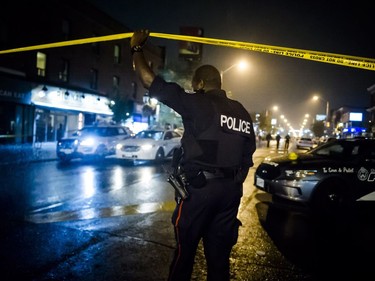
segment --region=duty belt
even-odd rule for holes
[[[225,178],[232,179],[235,177],[235,170],[231,169],[214,169],[216,170],[204,171],[203,170],[204,176],[205,174],[206,179]]]

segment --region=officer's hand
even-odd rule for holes
[[[131,38],[130,43],[130,47],[132,48],[136,46],[142,47],[144,46],[146,42],[148,37],[149,37],[149,30],[145,29],[146,30],[139,30],[134,32]]]

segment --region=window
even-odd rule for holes
[[[63,20],[62,23],[62,32],[65,40],[69,39],[70,31],[70,24],[68,20]]]
[[[121,59],[121,50],[119,45],[115,45],[114,48],[114,62],[115,64],[119,64]]]
[[[9,33],[8,31],[8,27],[1,25],[0,28],[0,45],[2,46],[6,46],[2,44],[6,44],[6,42],[8,42]]]
[[[165,137],[164,139],[167,140],[172,139],[172,133],[170,132],[166,132]]]
[[[351,152],[352,155],[358,155],[359,149],[359,145],[355,146],[354,146]]]
[[[99,43],[97,42],[95,42],[91,44],[92,50],[94,54],[99,55],[100,51],[99,47]],[[93,34],[93,37],[97,37],[97,35],[95,34]]]
[[[137,83],[133,81],[131,84],[132,88],[132,96],[136,101],[137,95]]]
[[[90,71],[91,73],[90,88],[96,90],[97,88],[98,72],[96,69],[91,69]]]
[[[63,59],[62,61],[60,73],[59,71],[59,80],[66,82],[68,81],[69,68],[69,64],[68,60]]]
[[[118,89],[119,88],[120,78],[117,76],[113,76],[113,87],[114,89]]]
[[[45,77],[46,73],[46,61],[47,59],[46,54],[39,52],[37,52],[36,65],[37,71],[37,75],[40,76]]]

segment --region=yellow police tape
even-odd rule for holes
[[[265,53],[315,61],[320,62],[370,70],[375,71],[375,59],[337,54],[331,53],[307,50],[260,44],[219,39],[208,38],[192,36],[160,33],[152,33],[151,31],[150,36],[153,37],[206,44],[228,47],[241,49]],[[133,33],[122,33],[113,35],[103,36],[81,39],[59,42],[12,49],[0,51],[0,54],[2,54],[42,49],[68,46],[98,42],[109,41],[130,38]]]

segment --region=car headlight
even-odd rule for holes
[[[154,146],[151,144],[146,144],[144,145],[143,145],[140,147],[144,150],[149,150]]]
[[[308,177],[314,176],[317,172],[317,170],[285,170],[285,173],[286,177],[296,179],[302,179]]]
[[[117,150],[121,150],[123,146],[122,144],[118,143],[117,145],[116,143],[116,148]]]
[[[86,146],[93,146],[95,142],[96,141],[92,138],[86,138],[88,139],[84,139],[81,141],[81,145]]]

